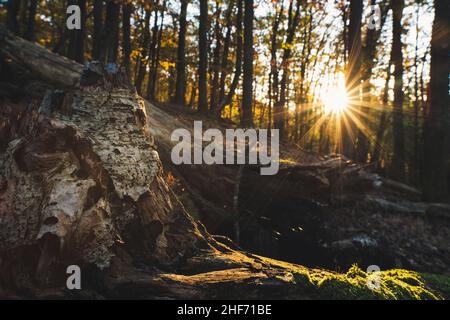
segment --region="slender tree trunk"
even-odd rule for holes
[[[177,53],[176,78],[175,90],[174,101],[177,104],[184,106],[186,102],[186,63],[185,54],[186,40],[187,20],[186,20],[188,4],[188,0],[181,0],[181,7],[179,19],[179,32]]]
[[[359,101],[360,96],[361,78],[361,53],[362,49],[361,36],[361,24],[363,9],[363,0],[350,0],[350,20],[348,30],[348,38],[347,47],[349,51],[349,55],[347,67],[347,74],[346,85],[347,91],[352,97],[354,101]],[[341,117],[342,149],[342,153],[349,158],[354,158],[355,145],[356,128],[354,121],[350,115],[356,116],[358,114],[350,109],[359,109],[360,107],[359,103],[354,103],[348,107],[350,107],[349,113],[343,113]]]
[[[142,47],[141,58],[140,56],[138,71],[135,83],[136,90],[140,95],[142,92],[142,84],[145,77],[147,64],[149,59],[148,56],[148,50],[150,46],[149,44],[150,36],[150,22],[151,14],[150,10],[146,9],[145,14],[143,28],[143,36],[141,46]]]
[[[155,21],[153,29],[153,36],[151,52],[151,63],[150,68],[148,85],[147,92],[147,98],[150,100],[155,100],[156,95],[157,77],[159,63],[161,43],[162,39],[162,35],[164,22],[165,10],[165,0],[163,6],[160,13],[160,23],[158,28],[158,18],[157,20],[158,11],[155,12]]]
[[[226,17],[226,30],[227,30],[224,41],[224,45],[222,55],[222,60],[220,68],[220,81],[219,85],[220,89],[219,98],[219,102],[223,101],[225,94],[225,83],[227,75],[228,59],[229,52],[231,40],[232,26],[232,15],[235,3],[235,0],[230,0],[229,6],[227,10]],[[218,104],[215,111],[217,114],[217,110],[221,104]]]
[[[7,5],[7,27],[9,30],[15,34],[19,34],[20,32],[20,28],[18,20],[18,14],[20,10],[21,5],[21,1],[19,0],[8,0]]]
[[[253,127],[253,113],[252,109],[253,95],[253,51],[254,53],[253,44],[253,34],[254,12],[254,0],[245,0],[244,27],[244,36],[243,59],[243,85],[242,108],[241,124],[245,127]]]
[[[93,43],[92,56],[93,60],[100,60],[101,56],[101,49],[102,45],[101,41],[103,33],[103,13],[104,9],[103,0],[94,0],[93,9],[93,19],[94,17],[93,26]]]
[[[217,109],[218,100],[219,96],[219,83],[220,61],[221,63],[220,57],[222,42],[222,31],[220,18],[221,14],[220,2],[216,0],[216,19],[214,31],[215,43],[215,47],[213,51],[213,56],[211,68],[211,79],[212,79],[211,83],[210,100],[210,111],[213,112]]]
[[[25,33],[24,32],[24,37],[26,40],[33,41],[35,40],[35,23],[38,0],[30,0],[28,16],[28,20]]]
[[[104,28],[102,32],[102,40],[100,44],[101,49],[100,60],[104,62],[113,63],[117,62],[118,49],[119,39],[119,27],[120,5],[114,0],[108,0],[106,7],[106,13],[105,24]]]
[[[274,20],[272,28],[270,49],[271,53],[270,70],[269,78],[270,82],[269,87],[270,108],[269,123],[269,127],[271,127],[272,121],[272,113],[275,112],[273,116],[274,120],[274,127],[279,129],[283,127],[282,113],[278,113],[278,107],[276,104],[278,100],[279,96],[279,79],[277,57],[277,52],[278,46],[277,41],[277,37],[280,23],[284,10],[283,1],[279,10],[279,15],[275,14]],[[278,12],[278,2],[275,2],[275,12]]]
[[[207,41],[208,9],[208,5],[207,0],[200,0],[199,42],[199,52],[198,79],[199,83],[198,88],[199,92],[198,93],[198,111],[205,114],[208,112],[207,77],[207,66],[208,52]]]
[[[237,14],[236,19],[236,54],[235,71],[231,85],[228,94],[224,98],[220,104],[215,117],[220,118],[222,111],[227,105],[231,105],[235,92],[237,88],[242,71],[242,64],[243,40],[242,31],[243,9],[243,0],[238,0],[237,6],[238,6]]]
[[[130,66],[131,44],[131,31],[130,20],[134,9],[133,4],[129,3],[125,3],[122,7],[123,16],[122,17],[122,33],[123,41],[122,39],[123,55],[123,65],[126,71],[128,77],[130,80],[131,73]]]
[[[85,47],[86,30],[87,8],[87,0],[79,0],[79,3],[81,15],[81,28],[79,31],[77,41],[77,49],[76,53],[75,60],[81,63],[84,63]]]
[[[402,41],[401,42],[402,28],[401,21],[403,16],[404,0],[396,0],[391,2],[393,13],[393,31],[392,54],[392,62],[395,67],[394,74],[395,81],[394,86],[393,124],[393,133],[394,147],[391,168],[392,177],[397,180],[403,181],[405,177],[405,164],[404,134],[403,115],[403,103],[404,99],[403,86],[403,77],[404,69],[403,64]]]
[[[419,37],[419,21],[420,5],[417,5],[416,14],[416,36],[415,43],[414,66],[414,137],[413,156],[412,177],[415,184],[418,184],[420,177],[420,168],[421,168],[419,152],[419,140],[420,136],[419,119],[419,81],[418,77],[419,59],[418,55]]]
[[[383,109],[380,116],[379,125],[377,130],[375,143],[372,158],[372,162],[376,163],[377,167],[381,166],[380,165],[380,157],[382,149],[386,128],[387,126],[388,114],[387,110],[389,102],[389,83],[391,79],[391,66],[392,64],[390,60],[386,72],[386,78],[385,85],[383,93],[383,100],[382,98],[383,103],[382,105]]]
[[[449,176],[450,130],[450,109],[449,86],[450,62],[450,2],[446,0],[434,0],[435,12],[435,17],[433,25],[431,45],[431,60],[429,106],[429,111],[426,118],[424,158],[424,196],[427,201],[449,201],[449,189],[448,180]]]
[[[363,102],[360,111],[363,115],[360,115],[360,122],[365,126],[366,121],[364,117],[369,116],[371,100],[371,82],[372,73],[376,60],[376,49],[387,14],[389,6],[382,3],[378,6],[381,6],[381,16],[380,27],[374,28],[367,28],[364,47],[362,49],[362,56],[363,58],[361,71],[362,83],[362,98]],[[370,147],[370,143],[366,133],[361,128],[358,132],[358,139],[356,149],[356,160],[363,163],[367,161]],[[369,5],[377,5],[377,0],[370,0]]]
[[[107,62],[112,63],[117,63],[119,43],[119,23],[120,9],[120,5],[114,1],[111,1],[109,7],[111,7],[107,11],[107,26],[106,30],[110,30],[109,46],[108,51]]]
[[[286,122],[287,118],[285,114],[286,109],[288,77],[290,72],[289,68],[292,51],[292,46],[295,36],[296,31],[300,20],[300,9],[302,1],[301,0],[297,0],[294,13],[294,9],[293,0],[290,1],[288,20],[288,28],[287,33],[281,66],[283,73],[281,77],[279,93],[279,100],[275,104],[275,110],[276,114],[275,121],[275,128],[278,128],[280,131],[280,138],[287,138],[286,126]]]

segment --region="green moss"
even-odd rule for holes
[[[449,300],[450,298],[450,276],[431,274],[426,273],[422,273],[421,276],[422,278],[430,289],[438,294],[440,294],[444,299]]]
[[[433,300],[442,298],[437,289],[431,289],[429,283],[428,285],[419,273],[398,269],[383,271],[369,275],[354,264],[345,274],[335,273],[323,270],[309,269],[296,269],[293,274],[296,284],[306,288],[315,297],[319,299],[398,299]],[[370,280],[376,280],[377,276],[380,284],[372,289],[370,287]],[[446,284],[448,289],[448,281]]]

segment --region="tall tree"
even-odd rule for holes
[[[219,96],[219,83],[220,61],[220,56],[222,48],[222,35],[221,6],[221,2],[218,0],[216,0],[216,5],[215,22],[214,31],[215,45],[212,56],[212,62],[210,68],[211,72],[211,76],[210,105],[210,110],[213,111],[217,109],[217,105]]]
[[[275,2],[274,5],[275,12],[274,17],[270,39],[270,48],[271,58],[270,62],[269,85],[269,123],[268,127],[271,128],[272,124],[272,109],[275,102],[278,101],[278,76],[277,53],[278,46],[277,37],[279,28],[284,9],[283,2],[281,2],[281,7],[278,6],[278,2]],[[282,119],[279,119],[280,115],[276,113],[275,115],[276,119],[276,127],[282,126],[283,122]]]
[[[118,22],[120,14],[120,4],[115,0],[108,0],[106,7],[106,14],[105,23],[104,27],[102,31],[102,38],[101,49],[100,60],[105,61],[109,63],[113,63],[117,62],[118,49],[119,43],[119,24]]]
[[[373,149],[372,160],[376,165],[377,169],[379,166],[380,160],[383,142],[388,121],[388,114],[387,110],[389,102],[389,85],[391,78],[391,70],[392,60],[391,58],[386,69],[386,77],[382,100],[382,109],[380,117],[376,134],[375,144]]]
[[[294,0],[290,0],[288,12],[288,22],[287,35],[285,41],[283,54],[281,64],[282,73],[278,91],[278,99],[275,104],[275,128],[280,129],[280,138],[286,138],[286,132],[285,127],[286,120],[285,111],[287,99],[287,88],[290,71],[289,69],[293,43],[295,39],[295,35],[300,21],[300,11],[302,0],[297,0],[294,8]]]
[[[349,115],[343,113],[341,117],[341,125],[342,153],[349,158],[354,158],[354,151],[356,130],[356,126],[352,118],[356,114],[352,109],[360,108],[360,104],[355,101],[359,101],[361,80],[361,53],[362,49],[361,34],[361,24],[363,9],[363,0],[350,0],[350,10],[347,42],[348,54],[348,59],[346,81],[347,92],[352,96],[355,102],[350,105]]]
[[[99,61],[101,53],[102,41],[101,41],[103,33],[103,13],[104,9],[103,0],[94,0],[93,7],[93,19],[94,17],[93,26],[93,41],[92,58]]]
[[[199,112],[203,113],[207,113],[208,109],[207,86],[207,66],[208,52],[207,41],[208,9],[208,5],[207,0],[200,0],[200,6],[199,29],[199,52],[198,75],[198,108]]]
[[[370,0],[368,5],[373,6],[378,5],[380,9],[381,17],[380,16],[379,26],[368,26],[367,29],[364,46],[362,48],[362,66],[361,70],[362,90],[362,95],[363,103],[360,109],[360,120],[363,125],[370,110],[369,106],[371,103],[371,80],[373,69],[376,63],[376,50],[384,23],[386,19],[389,6],[384,3],[377,4],[377,0]],[[370,146],[369,140],[367,136],[367,133],[360,129],[358,132],[358,138],[355,155],[356,157],[356,161],[362,162],[366,162]]]
[[[254,14],[254,0],[245,0],[244,27],[244,35],[243,58],[243,85],[242,108],[241,124],[245,127],[249,127],[253,126],[253,112],[252,108],[253,102],[253,55],[254,51],[253,46],[253,36]]]
[[[227,95],[223,99],[220,104],[216,112],[216,117],[220,118],[223,110],[226,106],[231,104],[237,88],[242,71],[242,66],[243,38],[242,31],[243,9],[243,0],[238,0],[237,4],[236,27],[236,50],[235,57],[236,55],[235,66],[235,70],[231,84]]]
[[[163,33],[164,21],[166,6],[166,0],[165,0],[162,5],[160,12],[160,21],[158,26],[158,21],[157,17],[158,13],[158,10],[155,11],[155,18],[153,30],[152,42],[152,46],[150,50],[151,54],[151,61],[149,74],[149,78],[147,92],[147,98],[151,100],[155,100],[156,95],[156,91],[158,70],[161,48],[162,37]]]
[[[405,159],[404,133],[403,114],[403,103],[404,99],[403,84],[403,78],[404,68],[403,63],[402,42],[401,38],[402,34],[402,21],[404,5],[404,0],[392,0],[391,4],[393,15],[393,25],[392,58],[392,62],[394,66],[394,93],[393,116],[393,155],[391,167],[391,175],[395,180],[404,181],[405,167],[404,163]]]
[[[130,22],[131,18],[134,8],[132,2],[125,2],[122,7],[122,41],[123,55],[122,62],[127,74],[128,78],[130,78],[130,71],[131,73],[130,66],[131,44],[131,27]]]
[[[86,25],[86,14],[87,16],[86,0],[73,0],[69,1],[69,5],[78,5],[80,9],[80,13],[81,15],[80,20],[81,24],[80,25],[80,29],[70,30],[69,33],[69,41],[68,52],[67,56],[72,59],[83,64],[84,60],[85,47]]]
[[[20,29],[18,21],[18,14],[20,10],[21,4],[21,0],[8,0],[7,5],[7,28],[12,32],[19,35]]]
[[[30,0],[27,20],[27,24],[26,29],[24,34],[24,38],[30,41],[34,41],[35,39],[35,29],[36,21],[35,23],[37,9],[38,1],[39,0]]]
[[[186,61],[185,56],[186,54],[185,49],[186,45],[187,17],[188,0],[181,0],[181,6],[179,18],[179,26],[178,43],[177,50],[176,79],[174,101],[176,103],[184,106],[186,102]]]
[[[138,62],[138,69],[135,84],[136,89],[139,94],[141,94],[142,88],[142,84],[144,80],[146,72],[147,65],[149,60],[148,55],[150,36],[150,23],[151,13],[150,9],[146,8],[145,11],[144,21],[143,28],[143,33],[141,45],[142,50],[140,58]]]
[[[449,188],[448,181],[449,177],[450,129],[450,109],[449,86],[450,62],[450,2],[447,0],[434,0],[435,15],[432,32],[431,47],[431,59],[429,105],[429,110],[426,116],[424,159],[424,196],[427,201],[449,201]]]
[[[235,5],[235,0],[230,0],[228,6],[225,19],[226,23],[226,34],[224,40],[221,65],[220,68],[220,77],[219,86],[220,90],[219,95],[219,102],[223,101],[225,94],[225,84],[227,75],[227,71],[229,55],[230,46],[231,42],[232,28],[232,15]],[[221,107],[218,103],[217,108]],[[217,109],[214,111],[217,112]]]

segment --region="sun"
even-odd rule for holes
[[[338,77],[337,83],[327,88],[322,92],[321,96],[321,100],[323,104],[325,114],[335,114],[339,115],[346,111],[349,104],[349,97],[345,85],[345,81],[343,77]]]

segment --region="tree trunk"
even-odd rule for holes
[[[115,63],[117,62],[117,58],[119,41],[119,25],[120,5],[114,0],[108,0],[106,7],[106,11],[105,26],[104,26],[101,46],[101,52],[100,59],[102,62]]]
[[[151,52],[151,61],[147,91],[147,98],[150,100],[156,100],[156,93],[157,79],[159,63],[163,30],[164,20],[166,7],[166,1],[164,1],[160,13],[160,22],[158,27],[158,21],[157,17],[158,11],[155,11],[155,21],[153,29],[153,36]]]
[[[235,0],[230,0],[227,11],[225,21],[226,19],[226,30],[227,30],[224,41],[222,56],[222,60],[220,68],[220,81],[219,86],[220,90],[218,103],[214,111],[217,115],[217,111],[220,106],[220,102],[222,102],[225,96],[225,84],[227,75],[228,59],[229,52],[231,40],[232,26],[232,14],[234,10],[235,6]]]
[[[198,75],[198,79],[199,83],[198,88],[198,112],[206,114],[208,111],[207,71],[208,50],[207,39],[208,17],[208,5],[207,0],[200,0],[200,10],[199,33],[199,54]]]
[[[237,14],[236,19],[236,53],[235,70],[232,82],[228,93],[221,102],[216,112],[216,117],[220,118],[223,110],[227,105],[231,105],[235,92],[237,88],[242,71],[242,64],[243,38],[242,31],[243,9],[243,0],[238,0],[237,6],[238,6]]]
[[[131,44],[131,31],[130,20],[134,10],[133,4],[127,3],[122,5],[122,10],[123,14],[122,21],[122,33],[123,41],[122,39],[123,55],[123,59],[122,63],[126,71],[127,76],[131,79],[130,61],[130,57],[132,49]]]
[[[359,101],[360,96],[361,74],[361,53],[362,49],[361,36],[361,24],[363,9],[363,0],[350,0],[350,19],[348,30],[348,38],[347,47],[349,50],[349,57],[347,67],[346,89],[353,101]],[[354,158],[355,144],[356,140],[357,130],[355,123],[352,117],[356,117],[357,113],[351,109],[359,109],[360,107],[359,103],[354,103],[350,105],[347,113],[343,113],[341,117],[341,127],[342,153],[349,158]]]
[[[12,32],[15,34],[19,34],[20,32],[20,28],[18,20],[18,15],[20,8],[21,4],[21,0],[8,0],[7,5],[7,28]]]
[[[138,72],[135,83],[136,90],[140,95],[142,92],[142,86],[145,76],[148,63],[149,62],[148,51],[150,47],[150,25],[151,11],[146,8],[143,27],[143,36],[141,46],[142,50],[139,62]]]
[[[253,112],[252,108],[253,102],[253,36],[254,10],[254,0],[245,0],[244,27],[244,36],[243,59],[243,83],[242,106],[241,125],[245,127],[253,127]]]
[[[295,14],[294,11],[294,0],[290,1],[288,20],[288,27],[284,50],[282,59],[281,66],[283,72],[281,77],[278,100],[275,104],[275,128],[280,129],[280,138],[287,138],[286,125],[286,119],[287,121],[286,112],[287,92],[288,80],[290,71],[289,68],[292,51],[292,46],[300,19],[300,11],[302,0],[297,0],[295,7]]]
[[[329,298],[331,294],[318,285],[330,278],[346,290],[331,293],[333,298],[348,297],[355,279],[322,270],[312,269],[243,252],[226,238],[210,236],[201,225],[192,220],[167,185],[150,132],[155,133],[162,159],[170,154],[171,141],[166,133],[183,126],[183,121],[144,101],[122,80],[127,78],[119,73],[107,74],[100,64],[90,63],[77,86],[50,92],[42,102],[29,104],[23,99],[18,105],[2,98],[0,135],[7,132],[6,147],[0,149],[0,291],[0,297],[113,298],[227,299],[282,298]],[[447,272],[449,250],[442,238],[448,233],[448,225],[435,218],[446,219],[446,206],[417,203],[417,190],[365,172],[361,167],[347,164],[337,157],[324,161],[318,157],[301,152],[302,162],[281,168],[279,175],[261,177],[257,169],[245,167],[239,188],[238,203],[253,214],[246,216],[253,224],[241,220],[241,239],[244,244],[257,231],[272,241],[265,244],[281,243],[280,249],[306,255],[324,248],[348,247],[365,263],[382,254],[383,259],[391,254],[396,261],[412,256],[417,270]],[[5,34],[0,30],[0,54],[10,59],[16,73],[26,68],[33,76],[33,81],[57,78],[51,83],[66,86],[68,78],[81,74],[81,65],[52,53],[41,47]],[[208,190],[205,194],[223,199],[225,195],[217,192],[231,186],[231,204],[237,167],[232,170],[226,166],[185,166],[182,170],[186,177],[194,173],[192,182]],[[83,271],[83,290],[68,292],[65,288],[67,265],[79,265]],[[370,259],[361,259],[371,249],[364,245],[363,253],[359,252],[361,234],[374,234],[376,243],[389,243],[371,252]],[[343,211],[328,204],[335,196],[356,198],[358,205]],[[400,286],[399,291],[425,292],[427,284],[411,287],[400,279],[390,277]],[[373,216],[380,213],[374,206],[390,213],[384,229],[373,223]],[[268,216],[281,225],[275,229],[253,228],[257,217],[265,224]],[[393,238],[402,232],[409,235],[416,231],[418,238],[413,242]],[[426,255],[424,247],[435,246],[443,255]],[[324,217],[317,230],[309,228],[319,217]],[[211,177],[219,178],[221,183],[211,184]],[[255,186],[267,185],[255,195]],[[317,247],[305,240],[313,240],[316,234]],[[438,225],[442,233],[440,238],[435,231]],[[126,127],[119,119],[127,119]],[[344,188],[336,192],[336,184]],[[218,220],[213,212],[209,217]],[[300,246],[306,250],[294,250]]]
[[[371,102],[371,82],[372,73],[376,60],[376,48],[378,44],[382,29],[386,19],[389,5],[383,4],[377,4],[375,0],[371,0],[369,5],[373,6],[375,5],[382,6],[380,9],[381,13],[380,22],[380,26],[375,28],[367,28],[365,43],[364,47],[362,49],[362,66],[361,70],[362,82],[362,98],[363,102],[360,111],[363,115],[359,116],[362,125],[367,128],[366,130],[358,130],[358,139],[356,149],[356,161],[364,163],[368,160],[368,155],[370,147],[370,143],[367,131],[369,131],[366,119],[369,115]]]
[[[92,52],[92,56],[93,60],[100,60],[101,56],[102,47],[102,43],[101,41],[103,33],[103,13],[104,9],[103,0],[94,0],[93,9],[93,15],[94,19],[93,24],[93,38],[92,43],[93,47]]]
[[[35,39],[35,22],[38,0],[30,0],[28,16],[28,21],[24,35],[25,40],[34,41]]]
[[[275,12],[280,12],[274,16],[274,21],[272,26],[271,37],[270,49],[271,55],[270,65],[269,84],[269,97],[270,101],[269,118],[269,128],[271,127],[272,119],[272,113],[275,108],[274,122],[274,126],[278,129],[284,125],[282,119],[283,114],[278,113],[277,106],[275,105],[278,100],[279,86],[279,80],[277,56],[277,51],[278,47],[277,40],[278,31],[281,20],[284,10],[284,2],[282,2],[279,11],[278,2],[275,2]]]
[[[177,55],[177,59],[176,72],[177,70],[175,89],[174,102],[180,105],[185,106],[186,102],[186,63],[185,54],[186,40],[187,20],[186,20],[188,4],[188,0],[181,0],[181,6],[179,18],[179,31],[178,40]]]
[[[215,46],[213,52],[211,67],[210,66],[211,72],[211,80],[210,103],[210,112],[214,112],[217,108],[218,101],[219,95],[219,81],[220,63],[221,61],[220,56],[222,48],[222,30],[220,18],[221,16],[221,11],[220,2],[216,0],[216,20],[214,30]]]
[[[373,161],[378,169],[380,166],[380,159],[382,148],[384,144],[385,131],[387,126],[388,114],[387,110],[389,106],[389,84],[391,77],[391,67],[392,63],[389,61],[386,72],[385,86],[383,91],[382,108],[378,128],[377,130],[375,143],[372,158],[372,163]]]
[[[76,61],[80,63],[84,63],[85,40],[86,32],[86,14],[87,16],[86,0],[73,0],[69,1],[69,5],[77,5],[80,7],[81,21],[80,28],[78,31],[77,29],[68,31],[69,33],[69,41],[68,52],[67,56],[71,59]]]
[[[450,122],[449,76],[450,72],[450,39],[450,3],[445,0],[435,0],[435,17],[433,25],[431,45],[431,60],[429,105],[429,109],[425,121],[426,125],[425,132],[424,165],[424,196],[427,201],[448,201],[449,197],[449,187],[448,183],[449,167],[450,134],[449,130]]]
[[[403,63],[402,43],[401,38],[403,29],[401,24],[402,20],[404,4],[404,0],[396,0],[391,2],[393,13],[393,30],[392,53],[392,62],[395,68],[394,73],[394,93],[393,116],[393,140],[394,142],[393,155],[390,172],[393,178],[400,181],[403,181],[405,177],[405,156],[404,135],[403,112],[403,103],[404,99],[403,86],[403,74],[404,70]]]

